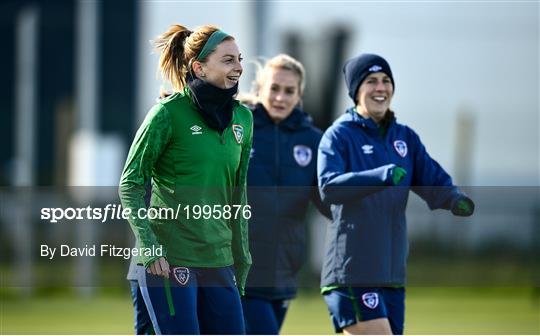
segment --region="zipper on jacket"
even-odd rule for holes
[[[384,136],[379,133],[378,136],[377,136],[381,143],[385,151],[388,164],[389,163],[394,163],[394,164],[396,163],[392,162],[390,153],[386,142],[384,138]]]
[[[225,140],[224,135],[226,128],[220,135],[220,142],[223,146],[225,144]]]
[[[397,201],[392,191],[388,195],[391,201],[391,212],[390,221],[387,216],[387,218],[390,222],[389,224],[390,236],[393,240],[394,234],[394,224],[391,219],[397,217],[396,214],[395,205]],[[388,128],[385,135],[379,134],[379,138],[381,139],[387,158],[387,162],[394,164],[397,166],[397,162],[394,162],[392,159],[390,144],[386,144],[385,137],[390,138],[389,134],[389,130]],[[390,245],[390,281],[394,283],[395,277],[394,262],[394,246],[393,241]],[[392,186],[389,188],[401,188],[398,186]]]
[[[278,184],[280,183],[279,164],[280,160],[279,155],[280,155],[279,150],[279,126],[278,124],[274,124],[274,138],[275,142],[274,145],[275,159],[274,164],[274,169],[276,180]]]
[[[274,202],[275,214],[279,214],[279,195],[280,175],[279,170],[280,166],[279,164],[280,160],[279,156],[280,156],[279,150],[280,146],[279,141],[279,125],[274,123],[274,169],[275,183],[273,188],[276,201]],[[274,256],[275,267],[277,270],[279,266],[278,248],[273,248]],[[280,230],[274,230],[274,238],[277,243],[279,235]],[[272,280],[273,282],[277,280],[277,272]]]
[[[220,138],[220,143],[223,145],[225,145],[226,140],[225,139],[225,133],[234,123],[234,108],[232,112],[233,114],[229,123],[225,129],[223,130],[219,136]]]

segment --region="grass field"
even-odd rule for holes
[[[529,288],[500,288],[496,289],[474,288],[408,288],[407,299],[406,333],[413,334],[540,334],[540,298]],[[102,294],[92,298],[80,299],[71,295],[45,296],[22,299],[11,296],[2,298],[0,305],[0,334],[128,334],[132,333],[132,314],[127,289],[125,295],[116,294],[106,295]],[[297,300],[293,301],[282,330],[283,334],[329,334],[333,333],[325,305],[321,297],[314,291],[303,291]]]

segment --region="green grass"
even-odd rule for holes
[[[108,298],[104,297],[84,299],[80,299],[72,297],[45,297],[26,299],[21,299],[16,301],[10,300],[2,303],[2,310],[0,320],[0,334],[125,334],[132,333],[132,313],[129,299],[117,296]]]
[[[540,298],[531,289],[523,288],[499,288],[495,289],[473,288],[417,288],[407,288],[405,333],[410,334],[540,334]],[[326,307],[321,297],[313,295],[306,295],[292,302],[282,332],[288,334],[329,334],[333,331]]]
[[[513,334],[540,334],[540,297],[531,290],[506,288],[495,290],[486,290],[481,288],[461,289],[463,288],[435,289],[415,288],[410,291],[410,300],[407,307],[406,320],[406,332],[416,334]]]
[[[493,289],[471,288],[408,288],[407,299],[406,334],[540,334],[540,298],[529,288],[503,288]],[[127,288],[125,294],[101,294],[96,297],[81,299],[69,294],[28,298],[23,299],[12,296],[2,296],[0,304],[0,334],[132,334],[132,313]],[[293,301],[282,330],[286,334],[333,334],[326,307],[321,297],[313,291],[302,291],[298,299]]]

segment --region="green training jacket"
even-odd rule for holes
[[[232,123],[221,133],[208,127],[192,101],[190,88],[185,88],[182,92],[176,93],[162,100],[151,109],[137,132],[130,149],[120,181],[119,193],[123,208],[130,208],[132,214],[129,222],[141,247],[148,248],[163,246],[165,257],[171,265],[198,267],[222,267],[234,265],[239,288],[243,289],[251,261],[249,250],[246,205],[246,177],[252,142],[253,118],[248,108],[234,101]],[[145,184],[150,178],[152,182],[152,193],[149,207],[161,212],[159,218],[149,219],[137,215],[140,208],[144,208]],[[143,256],[138,260],[147,267],[160,256]],[[231,206],[230,214],[226,212],[226,205]],[[208,205],[212,210],[209,217]]]

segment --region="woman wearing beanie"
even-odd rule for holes
[[[307,245],[306,220],[308,206],[312,201],[326,217],[330,217],[330,208],[322,204],[317,188],[316,164],[317,160],[317,151],[322,132],[313,125],[311,117],[301,109],[301,99],[305,85],[305,73],[303,65],[295,59],[285,54],[280,54],[270,59],[258,70],[254,87],[254,95],[249,103],[254,119],[253,148],[248,171],[248,196],[253,215],[249,222],[250,249],[253,259],[253,264],[247,280],[246,293],[242,300],[247,333],[273,335],[279,333],[291,300],[296,296],[298,271],[304,263]]]
[[[355,334],[403,334],[405,306],[405,272],[408,247],[405,212],[409,191],[413,191],[426,201],[430,209],[447,209],[457,216],[471,216],[474,210],[474,203],[454,186],[451,178],[437,162],[429,156],[419,137],[411,128],[398,123],[390,107],[396,85],[389,65],[380,55],[364,54],[348,61],[344,67],[344,74],[349,94],[355,105],[336,121],[324,134],[319,147],[318,168],[318,181],[323,201],[332,205],[333,220],[327,231],[325,260],[323,264],[321,286],[336,332]]]
[[[227,212],[227,206],[246,206],[245,184],[252,137],[252,116],[250,111],[233,98],[237,91],[239,78],[242,73],[241,57],[233,37],[213,26],[204,26],[192,31],[180,25],[174,25],[154,42],[161,53],[159,67],[164,78],[172,83],[174,93],[163,99],[150,110],[138,131],[130,149],[120,181],[119,192],[123,207],[132,211],[129,221],[141,249],[156,251],[161,246],[164,254],[145,254],[140,257],[137,272],[138,282],[156,334],[244,334],[245,330],[240,298],[251,262],[248,246],[246,211]],[[144,216],[145,183],[148,179],[153,184],[149,210],[173,209],[174,213],[160,211],[158,218]],[[197,209],[208,205],[216,210],[209,216],[197,216]]]

